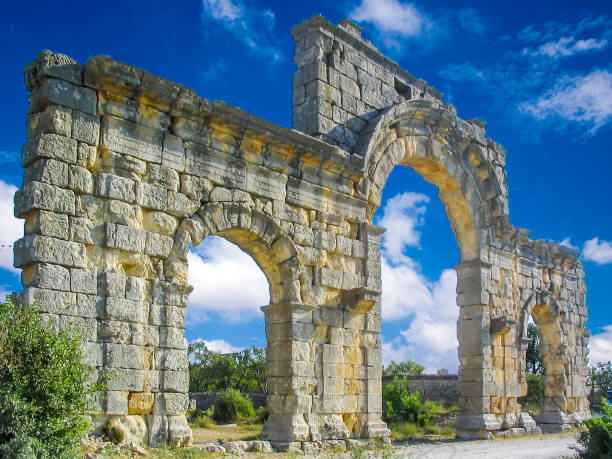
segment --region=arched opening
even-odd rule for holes
[[[527,396],[529,388],[526,373],[530,371],[528,359],[529,343],[533,338],[529,336],[530,324],[532,332],[537,327],[539,342],[537,347],[542,367],[540,372],[541,395],[538,408],[534,413],[534,418],[540,428],[544,431],[555,431],[569,428],[569,418],[566,413],[568,409],[568,396],[567,391],[568,383],[566,375],[569,363],[565,353],[567,347],[559,321],[559,309],[554,299],[544,292],[530,298],[521,312],[520,321],[519,338],[521,342],[522,360],[520,380],[521,384],[521,395]],[[524,400],[530,401],[534,397],[528,397]]]

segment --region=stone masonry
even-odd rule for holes
[[[296,43],[293,89],[294,130],[285,129],[220,102],[202,99],[189,89],[101,55],[82,65],[63,55],[44,51],[24,70],[30,105],[22,163],[25,170],[23,187],[15,196],[15,216],[25,219],[25,236],[15,244],[15,266],[21,268],[24,290],[13,295],[20,304],[35,305],[56,328],[75,325],[85,333],[86,363],[109,377],[97,412],[91,414],[98,425],[112,416],[130,424],[146,444],[189,444],[192,434],[185,417],[188,401],[188,364],[184,317],[191,288],[187,282],[187,252],[211,234],[222,236],[253,256],[270,283],[270,305],[262,306],[266,321],[269,418],[262,435],[277,447],[294,449],[302,443],[385,437],[390,433],[381,418],[381,240],[384,229],[371,224],[387,177],[395,165],[409,166],[437,187],[462,254],[457,269],[460,436],[486,436],[502,429],[536,430],[534,419],[521,411],[516,399],[525,393],[526,324],[530,316],[543,328],[543,353],[547,371],[545,398],[538,424],[547,430],[564,429],[589,415],[585,390],[587,342],[584,272],[576,252],[551,242],[528,239],[529,232],[509,223],[504,147],[485,137],[485,122],[458,119],[455,108],[424,82],[409,75],[360,37],[360,28],[346,19],[336,26],[317,15],[291,30]]]

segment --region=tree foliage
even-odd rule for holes
[[[204,342],[199,341],[189,345],[190,365],[190,392],[217,392],[229,389],[235,389],[241,392],[266,392],[265,357],[265,349],[254,346],[250,349],[246,349],[236,354],[219,354],[207,348]]]
[[[429,425],[434,421],[436,411],[439,411],[443,407],[427,400],[423,405],[418,392],[409,393],[407,383],[407,377],[399,378],[395,376],[394,381],[386,386],[383,391],[383,419],[387,422],[409,422],[422,427]]]
[[[75,457],[81,436],[86,433],[88,426],[80,414],[91,411],[93,403],[93,391],[98,388],[88,383],[92,369],[82,364],[81,338],[75,328],[57,332],[43,323],[40,314],[32,308],[17,308],[10,301],[0,305],[0,457],[15,458],[29,457],[46,458]]]
[[[607,392],[612,390],[612,362],[610,361],[598,363],[595,367],[591,368],[591,400],[595,401],[597,402],[593,404],[595,409],[600,410],[599,401],[608,397]]]
[[[603,413],[604,414],[584,421],[587,431],[582,432],[578,440],[582,448],[580,452],[580,457],[591,459],[604,458],[612,458],[612,408],[607,403],[605,399],[601,400]]]
[[[414,374],[422,374],[424,370],[424,366],[412,361],[408,360],[406,361],[397,363],[393,361],[383,370],[383,375],[387,376],[388,375]]]
[[[544,368],[542,356],[539,350],[541,339],[541,335],[539,327],[536,324],[528,323],[528,337],[530,340],[526,354],[526,361],[527,373],[537,375],[543,374]]]
[[[233,422],[247,422],[255,418],[255,411],[252,403],[250,399],[242,395],[238,390],[232,389],[228,389],[223,392],[219,398],[215,401],[213,409],[213,419],[217,422],[222,422],[226,423]]]

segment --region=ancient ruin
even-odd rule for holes
[[[312,442],[388,437],[389,432],[381,417],[381,235],[385,230],[371,223],[389,173],[397,165],[409,166],[437,187],[462,254],[457,269],[460,435],[482,437],[498,431],[526,432],[564,429],[589,415],[586,396],[587,342],[584,271],[575,251],[544,240],[529,240],[529,232],[510,224],[504,147],[485,137],[485,124],[477,119],[462,120],[437,91],[404,71],[361,37],[361,29],[347,19],[335,26],[318,15],[294,28],[296,72],[293,77],[293,130],[285,129],[220,102],[199,98],[193,91],[102,55],[80,65],[65,55],[44,51],[24,70],[30,105],[27,126],[28,141],[23,150],[24,183],[15,198],[15,215],[25,220],[25,236],[15,244],[15,266],[22,269],[23,290],[13,297],[24,304],[35,304],[57,328],[76,323],[86,335],[87,363],[98,370],[112,369],[95,420],[98,424],[113,416],[131,424],[148,444],[188,444],[192,435],[184,414],[188,406],[188,364],[184,317],[191,288],[187,282],[187,252],[210,235],[221,235],[254,257],[269,281],[271,304],[263,307],[266,322],[269,419],[261,435],[280,448],[297,448]],[[516,398],[525,394],[526,323],[531,316],[542,328],[547,387],[541,416],[535,420],[521,410]]]

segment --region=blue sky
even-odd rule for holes
[[[2,70],[0,80],[3,106],[0,115],[0,213],[6,219],[0,234],[0,289],[5,292],[20,288],[18,273],[11,269],[13,251],[8,246],[23,233],[22,222],[12,218],[12,195],[23,178],[18,154],[24,141],[27,98],[21,69],[44,48],[65,53],[83,63],[92,55],[104,54],[190,87],[204,98],[219,99],[286,127],[291,127],[291,86],[293,43],[288,29],[318,12],[334,23],[349,16],[364,26],[363,35],[408,71],[442,91],[463,118],[477,117],[488,122],[487,135],[506,146],[511,219],[516,226],[531,229],[533,238],[545,238],[580,248],[587,276],[593,360],[612,359],[612,309],[609,286],[612,275],[612,128],[612,7],[605,1],[476,2],[372,0],[295,2],[229,0],[58,2],[5,2],[0,7]],[[458,262],[458,248],[435,189],[406,167],[394,169],[375,220],[389,228],[384,240],[383,342],[385,360],[410,358],[424,363],[431,370],[441,367],[457,370],[453,265]],[[265,344],[264,318],[257,307],[267,302],[266,280],[254,265],[245,265],[243,253],[219,239],[209,239],[192,251],[190,278],[196,289],[190,300],[187,337],[206,339],[214,348],[225,349]]]

